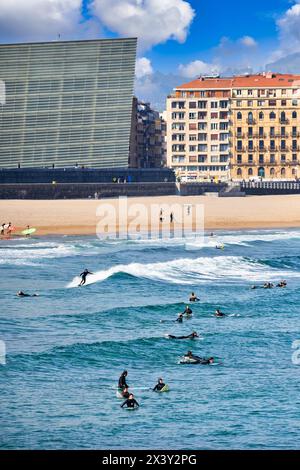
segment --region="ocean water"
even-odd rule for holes
[[[179,239],[144,241],[100,241],[94,237],[71,237],[4,240],[0,242],[1,339],[6,345],[6,365],[0,365],[1,404],[0,409],[0,448],[5,449],[267,449],[300,449],[300,367],[292,361],[292,343],[300,337],[300,230],[272,230],[262,231],[218,232],[216,239]],[[128,381],[141,407],[132,413],[120,408],[121,401],[116,395],[118,377],[124,368],[128,370]],[[189,349],[200,356],[216,356],[220,365],[208,366],[178,364],[179,357]],[[182,324],[172,322],[184,307],[192,290],[201,298],[201,302],[192,305],[193,317]],[[251,290],[251,285],[271,281],[276,282],[284,277],[288,282],[287,289]],[[184,335],[194,330],[199,333],[201,339],[193,341],[173,341],[166,338],[165,334]],[[86,267],[94,273],[85,287],[77,288],[76,276]],[[160,376],[169,384],[170,393],[156,394],[150,391]],[[40,295],[34,298],[18,298],[15,294],[19,289]],[[213,313],[217,307],[230,315],[225,318],[214,318]],[[214,249],[217,241],[226,244],[223,251]]]

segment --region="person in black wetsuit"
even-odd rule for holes
[[[201,361],[200,359],[199,364],[206,365],[213,364],[214,362],[214,358],[212,357],[208,357],[210,358],[201,358]]]
[[[168,335],[168,338],[171,339],[194,339],[199,337],[199,336],[195,331],[190,334],[191,335],[184,336],[180,336]]]
[[[183,322],[183,315],[181,312],[178,316],[178,318],[174,321],[181,323]]]
[[[118,388],[122,390],[124,390],[124,388],[129,388],[127,383],[126,382],[126,378],[128,374],[129,373],[125,370],[124,370],[121,375],[118,382]]]
[[[186,316],[192,315],[192,311],[190,307],[189,306],[188,304],[185,308],[184,312],[181,314],[186,315],[188,315]]]
[[[192,351],[188,351],[186,355],[183,357],[191,359],[195,361],[194,363],[197,364],[208,365],[214,363],[214,359],[213,357],[207,358],[202,358],[198,356],[193,355]]]
[[[127,408],[132,408],[139,407],[139,405],[137,401],[135,399],[133,394],[130,394],[128,398],[124,402],[121,406],[122,409],[126,404]]]
[[[190,297],[189,300],[191,302],[196,302],[201,300],[193,293],[195,292],[192,292]]]
[[[88,271],[88,269],[86,269],[80,274],[81,278],[81,281],[79,285],[80,286],[84,285],[86,282],[86,278],[88,274],[93,274],[93,273]]]
[[[153,389],[153,391],[160,391],[165,387],[165,383],[164,383],[162,378],[160,378],[159,377],[158,382]]]
[[[36,297],[39,295],[37,294],[33,294],[33,295],[25,293],[22,291],[18,291],[17,294],[17,296],[22,297]]]
[[[215,312],[215,316],[218,317],[223,317],[227,315],[223,313],[222,313],[220,309],[217,309]]]

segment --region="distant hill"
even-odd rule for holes
[[[278,60],[273,62],[266,65],[266,70],[268,70],[279,73],[289,73],[300,74],[300,53],[295,53],[287,56]]]

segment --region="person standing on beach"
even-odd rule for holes
[[[3,223],[1,226],[0,235],[3,236],[4,236],[5,225],[7,224]]]
[[[174,218],[173,212],[172,211],[170,214],[170,222],[172,225]]]
[[[161,208],[160,213],[160,217],[159,218],[161,224],[163,221],[163,211]]]

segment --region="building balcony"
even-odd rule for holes
[[[281,124],[288,124],[289,122],[290,121],[286,118],[280,118],[279,120]]]
[[[268,151],[268,148],[267,147],[263,147],[263,148],[258,147],[257,150],[257,152],[262,153],[264,153]]]
[[[246,120],[247,124],[251,125],[255,125],[256,124],[256,120],[254,119],[248,119]]]
[[[247,148],[245,147],[240,147],[242,148],[235,147],[236,152],[246,152],[247,150]]]

